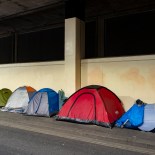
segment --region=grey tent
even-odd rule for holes
[[[44,116],[50,117],[51,116],[55,114],[59,111],[59,97],[58,93],[57,93],[53,90],[49,88],[44,88],[40,90],[35,93],[34,96],[33,96],[28,104],[27,110],[26,108],[24,112],[27,115]]]
[[[146,131],[150,131],[154,129],[155,129],[155,104],[147,104],[146,106],[145,104],[144,113],[144,117],[143,124],[137,128],[141,129],[140,130]]]

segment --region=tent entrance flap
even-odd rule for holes
[[[84,93],[79,96],[78,97],[73,104],[68,113],[68,116],[66,116],[74,119],[84,120],[88,120],[87,121],[89,120],[91,121],[95,120],[96,113],[95,108],[96,110],[95,105],[96,107],[95,102],[95,98],[93,94],[89,93]],[[79,111],[80,109],[80,113]]]

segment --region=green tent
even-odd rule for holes
[[[0,107],[4,107],[6,105],[7,101],[11,95],[12,93],[12,91],[6,88],[4,88],[0,90]]]

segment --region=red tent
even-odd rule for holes
[[[120,100],[113,92],[106,88],[101,86],[96,85],[92,85],[83,88],[79,90],[69,97],[69,98],[61,109],[58,115],[57,116],[57,120],[66,120],[75,122],[86,123],[91,123],[107,127],[112,127],[112,126],[117,119],[121,117],[124,112],[121,101]]]

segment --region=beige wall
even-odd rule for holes
[[[114,92],[118,95],[124,104],[126,110],[130,108],[134,101],[139,98],[145,102],[150,103],[155,103],[155,56],[146,56],[114,58],[90,59],[86,60],[82,60],[81,65],[81,81],[81,87],[92,84],[97,84],[102,85],[108,88]],[[20,86],[29,85],[33,87],[38,90],[46,87],[51,88],[57,91],[60,89],[66,90],[65,73],[65,65],[64,61],[58,61],[54,62],[29,63],[16,64],[0,65],[0,89],[5,87],[10,89],[13,91]],[[68,96],[72,94],[67,94]]]
[[[5,87],[10,89],[13,91],[20,86],[29,85],[33,87],[38,90],[46,87],[51,88],[57,91],[60,89],[65,87],[64,84],[64,62],[62,61],[59,61],[55,62],[51,62],[31,63],[26,63],[16,64],[0,65],[0,89]]]
[[[92,84],[97,84],[102,85],[108,88],[117,94],[120,98],[124,104],[126,110],[130,108],[134,101],[139,98],[145,102],[150,103],[155,103],[155,56],[140,56],[136,57],[127,57],[113,58],[95,59],[83,60],[82,63],[82,81],[81,85],[84,86]]]

